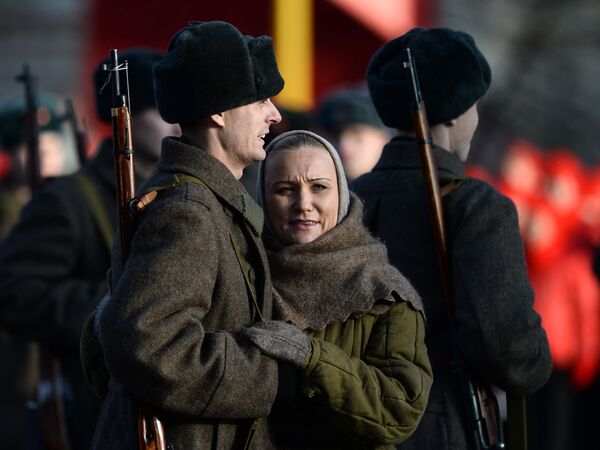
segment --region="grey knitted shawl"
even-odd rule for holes
[[[395,301],[402,300],[410,302],[417,310],[423,310],[420,298],[408,280],[389,263],[386,247],[369,233],[362,223],[363,213],[362,203],[355,194],[350,194],[350,203],[347,215],[338,225],[310,243],[304,244],[284,245],[273,236],[268,226],[263,235],[270,265],[273,285],[276,291],[275,310],[283,320],[290,321],[302,329],[321,330],[331,323],[344,321],[369,313],[379,315],[384,313]]]

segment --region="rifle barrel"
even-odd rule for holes
[[[32,189],[37,188],[42,182],[41,168],[39,150],[39,128],[37,118],[37,112],[38,108],[37,99],[37,80],[31,73],[29,65],[26,62],[23,67],[23,72],[16,77],[16,81],[24,83],[26,108],[25,117],[25,123],[27,150],[27,169],[29,185]]]

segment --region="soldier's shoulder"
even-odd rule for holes
[[[179,174],[164,173],[158,172],[146,181],[137,196],[139,198],[153,191],[157,193],[156,197],[152,201],[154,207],[192,207],[197,206],[207,211],[215,210],[219,204],[218,200],[212,192],[205,184],[183,177]]]
[[[490,215],[494,216],[499,215],[505,215],[507,218],[516,214],[516,209],[512,200],[501,193],[493,186],[484,180],[471,177],[466,177],[460,184],[448,197],[448,201],[450,209],[459,209],[465,212],[474,212],[478,214]]]

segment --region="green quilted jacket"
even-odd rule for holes
[[[368,314],[358,318],[331,324],[322,331],[313,333],[312,348],[299,388],[301,399],[286,411],[277,411],[280,435],[284,448],[321,449],[349,448],[364,449],[394,448],[392,444],[403,442],[416,428],[425,409],[432,380],[432,373],[424,341],[424,317],[407,302],[400,301],[380,316]]]

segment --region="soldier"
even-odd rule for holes
[[[265,252],[260,239],[264,214],[238,181],[247,165],[265,158],[264,141],[270,126],[282,120],[270,98],[282,90],[284,82],[278,71],[271,38],[245,36],[226,22],[192,22],[173,36],[166,56],[154,68],[155,93],[160,114],[168,123],[180,123],[183,137],[164,139],[158,169],[138,194],[140,198],[154,191],[158,196],[138,215],[127,261],[122,269],[115,257],[111,275],[112,296],[103,301],[91,326],[102,345],[111,378],[92,449],[137,449],[136,418],[140,406],[146,405],[163,421],[168,448],[184,449],[199,448],[271,448],[270,429],[262,418],[268,415],[278,391],[278,365],[239,333],[258,319],[272,318],[272,291]]]
[[[550,376],[551,364],[547,339],[539,317],[533,309],[534,296],[527,276],[516,211],[512,202],[483,181],[464,177],[463,168],[478,121],[477,103],[487,90],[491,79],[490,67],[469,34],[444,28],[430,29],[416,28],[386,44],[375,53],[368,67],[367,81],[374,104],[384,123],[400,131],[384,148],[381,159],[372,171],[355,181],[351,187],[365,201],[367,226],[387,244],[391,262],[411,280],[423,299],[427,317],[426,342],[433,368],[434,380],[427,409],[416,433],[402,445],[402,449],[470,449],[471,426],[467,424],[461,394],[450,370],[450,325],[443,299],[421,165],[413,131],[409,79],[403,66],[402,50],[409,46],[414,57],[430,124],[438,173],[445,192],[444,203],[454,288],[456,337],[458,348],[469,367],[484,380],[508,391],[530,393],[541,387]]]
[[[27,170],[28,163],[26,125],[26,107],[22,97],[7,100],[0,109],[0,155],[5,167],[0,176],[0,240],[4,239],[17,220],[22,207],[30,200],[31,194]],[[58,98],[44,93],[39,99],[37,121],[39,129],[38,140],[40,175],[44,180],[53,178],[67,173],[66,141],[62,131],[62,121],[60,112],[58,108]]]
[[[373,105],[366,87],[348,87],[334,90],[323,99],[317,109],[316,118],[316,125],[319,130],[334,143],[340,155],[348,181],[352,181],[365,173],[371,171],[381,156],[382,149],[392,136],[392,130],[386,127],[381,121]]]
[[[34,421],[35,416],[27,413],[26,402],[34,398],[39,377],[38,369],[39,365],[38,350],[35,344],[24,340],[0,329],[0,363],[3,368],[0,375],[0,440],[4,449],[9,450],[23,449],[23,440],[31,435],[28,421]],[[6,102],[0,110],[0,153],[5,163],[5,169],[0,177],[0,242],[3,241],[18,219],[22,208],[30,199],[31,191],[26,175],[27,143],[25,120],[26,110],[23,98],[19,97]],[[38,110],[40,168],[41,176],[45,178],[59,175],[63,169],[65,144],[61,131],[61,122],[56,99],[48,95],[44,95],[39,99]]]
[[[18,336],[37,341],[42,344],[43,349],[60,360],[65,381],[66,415],[71,449],[81,449],[89,447],[99,409],[100,403],[84,379],[79,356],[79,341],[84,322],[106,292],[106,272],[110,265],[110,256],[116,223],[116,198],[111,139],[106,139],[101,144],[96,156],[77,174],[59,179],[42,187],[25,208],[18,223],[0,250],[0,289],[2,293],[0,304],[0,326]],[[162,121],[155,107],[152,77],[152,64],[162,57],[159,53],[149,50],[135,50],[122,55],[128,60],[133,118],[133,138],[138,164],[136,170],[140,182],[148,175],[159,156],[160,142],[163,136],[179,132],[177,128]],[[111,91],[106,88],[97,98],[97,112],[101,120],[110,122]],[[107,76],[99,67],[95,74],[95,86],[98,93]]]

